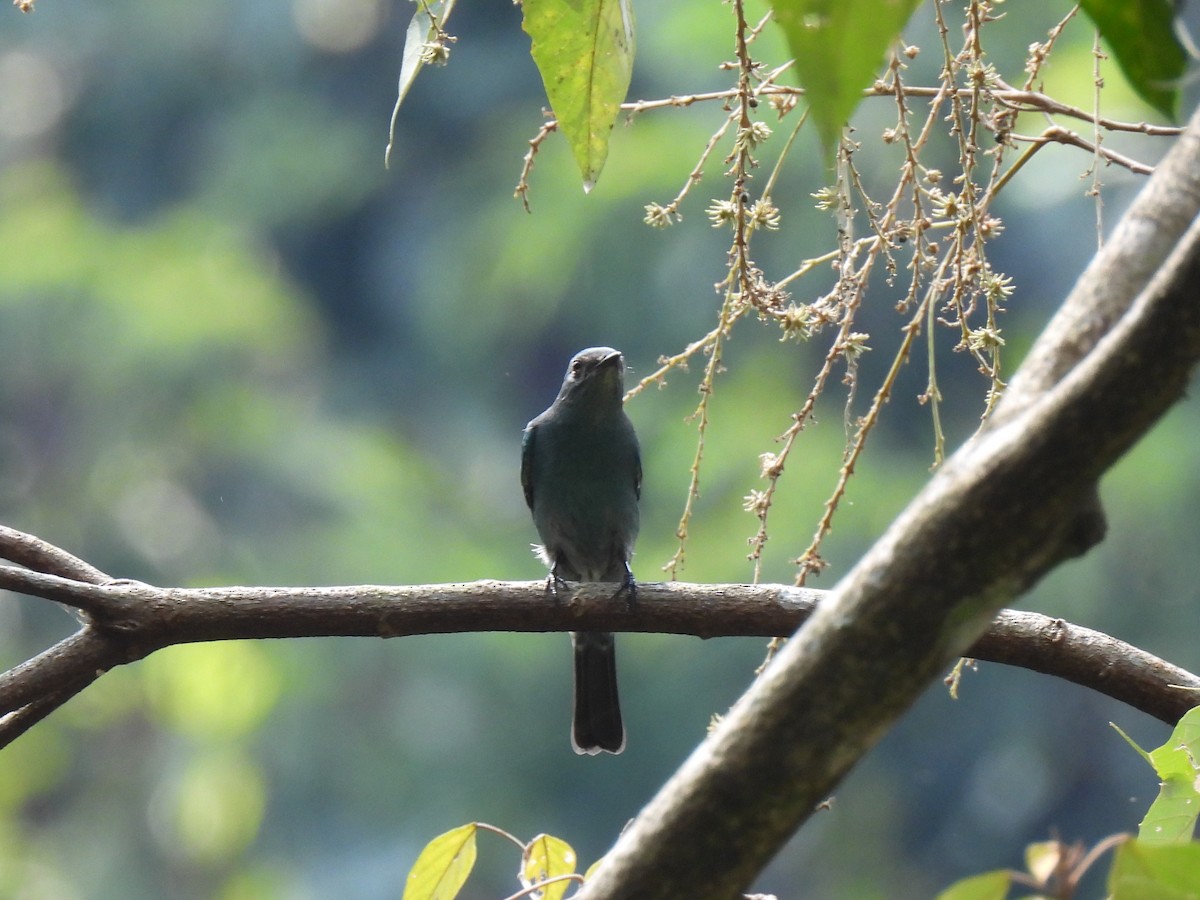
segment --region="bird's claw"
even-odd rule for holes
[[[551,571],[547,579],[545,590],[556,602],[560,600],[559,590],[560,586],[564,586],[568,583],[555,571]]]
[[[625,575],[620,587],[613,595],[613,599],[619,598],[622,594],[626,595],[627,601],[630,608],[635,606],[637,598],[637,584],[631,569],[627,562],[625,565]]]

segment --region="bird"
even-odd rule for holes
[[[521,483],[541,544],[533,547],[550,570],[546,589],[556,596],[563,581],[619,583],[615,596],[624,592],[631,604],[636,598],[636,584],[630,564],[638,531],[642,472],[639,443],[634,428],[623,407],[624,355],[611,347],[594,347],[577,352],[570,361],[560,390],[552,405],[526,425],[522,440]],[[625,746],[625,733],[619,704],[614,635],[604,632],[578,632],[572,633],[574,669],[573,749],[580,754],[621,753]]]

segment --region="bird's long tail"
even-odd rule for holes
[[[625,734],[619,705],[614,636],[609,632],[578,632],[573,634],[575,703],[572,736],[572,745],[576,753],[593,755],[603,751],[617,754],[625,748]]]

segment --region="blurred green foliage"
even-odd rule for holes
[[[921,0],[845,0],[838,2],[823,0],[772,0],[775,20],[786,35],[800,83],[806,89],[814,123],[820,136],[826,161],[832,163],[843,127],[861,101],[863,92],[870,87],[888,52]]]
[[[569,354],[592,343],[620,346],[638,377],[711,326],[727,241],[702,216],[709,197],[727,194],[719,162],[709,165],[680,227],[662,233],[641,225],[643,203],[674,197],[723,111],[705,106],[646,114],[615,130],[606,176],[585,199],[563,142],[547,141],[534,168],[531,216],[510,195],[544,98],[514,9],[467,4],[456,11],[451,66],[422,73],[405,104],[390,174],[381,162],[408,11],[376,0],[265,0],[251,4],[112,0],[84,7],[41,0],[34,15],[0,19],[0,69],[6,85],[0,147],[0,520],[64,546],[112,574],[168,585],[410,583],[541,576],[517,479],[520,428],[552,398]],[[174,648],[112,673],[4,752],[0,775],[0,895],[65,898],[395,898],[421,845],[461,821],[490,820],[518,834],[557,833],[592,861],[752,679],[764,642],[634,635],[620,641],[629,749],[618,759],[578,759],[568,750],[569,654],[565,636],[495,634],[379,641],[341,639]],[[764,876],[763,889],[807,897],[928,896],[960,876],[1013,863],[1051,829],[1087,840],[1133,826],[1156,787],[1105,722],[1157,744],[1164,728],[1079,689],[992,666],[966,679],[959,703],[933,689]],[[1111,537],[1091,555],[1053,574],[1027,604],[1127,638],[1194,670],[1198,473],[1192,448],[1200,414],[1182,406],[1105,481]],[[748,323],[734,335],[717,388],[684,578],[745,581],[754,518],[741,507],[824,353]],[[1019,284],[1007,327],[1012,348],[1026,346],[1094,249],[1093,208],[1077,178],[1091,158],[1044,150],[1012,187],[993,261]],[[857,473],[827,551],[831,586],[927,478],[932,444],[919,373],[907,373]],[[647,581],[669,557],[695,444],[693,370],[630,405],[645,452],[644,526],[635,569]],[[633,95],[651,97],[725,87],[731,43],[728,8],[643,4]],[[773,511],[764,577],[787,582],[833,484],[845,439],[841,397],[830,394],[801,438]],[[793,165],[775,188],[792,218],[760,244],[764,265],[786,266],[826,248],[829,220],[808,203],[825,178],[821,165]],[[0,605],[0,660],[13,664],[71,631],[73,619],[48,604],[6,595]],[[949,360],[943,387],[952,440],[971,434],[984,382],[969,366]],[[1010,71],[1064,9],[1015,14],[1003,23]],[[485,850],[467,895],[497,897],[512,885],[511,859]],[[889,181],[897,159],[866,141],[860,163],[874,187]],[[1083,103],[1090,97],[1090,34],[1064,36],[1064,59],[1084,60]],[[1105,208],[1111,221],[1137,182],[1109,169]],[[898,327],[884,289],[869,322],[884,347]],[[860,128],[874,135],[895,111],[864,107]],[[817,141],[803,134],[794,160],[816,159]]]
[[[1167,0],[1082,0],[1081,7],[1096,24],[1125,76],[1140,96],[1162,115],[1173,118],[1178,116],[1180,95],[1179,89],[1187,68],[1188,54],[1180,39],[1183,29],[1177,31],[1175,25],[1178,8]]]

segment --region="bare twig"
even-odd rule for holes
[[[110,580],[109,576],[84,561],[41,539],[5,526],[0,526],[0,557],[9,560],[34,571],[99,585]]]
[[[1110,149],[1096,145],[1071,130],[1056,126],[1050,126],[1041,135],[1030,136],[1013,133],[1009,136],[1015,141],[1041,145],[1048,143],[1060,143],[1078,147],[1108,162],[1120,165],[1137,174],[1149,175],[1153,173],[1154,167],[1140,162]]]
[[[528,180],[534,166],[536,157],[541,145],[550,134],[557,130],[558,124],[557,119],[550,119],[541,126],[537,135],[529,141],[529,148],[523,159],[523,164],[518,183],[514,190],[514,196],[520,199],[526,212],[531,213],[529,197],[530,186]]]
[[[112,667],[131,660],[130,652],[119,642],[88,625],[76,633],[31,659],[0,675],[0,748],[7,745],[92,683]]]
[[[988,97],[1021,112],[1041,112],[1050,115],[1061,115],[1099,126],[1105,130],[1135,133],[1153,136],[1179,136],[1183,127],[1140,122],[1129,122],[1098,116],[1081,108],[1064,103],[1038,91],[1017,89],[1002,83],[1003,87],[988,91]],[[737,88],[621,103],[621,111],[635,113],[664,108],[685,108],[697,103],[712,102],[726,102],[737,97]],[[756,96],[790,95],[799,97],[805,94],[804,88],[769,83],[756,90]],[[942,86],[924,86],[904,84],[903,93],[915,98],[934,98],[942,96],[945,90]],[[893,96],[896,88],[884,82],[878,82],[863,92],[863,97]]]

